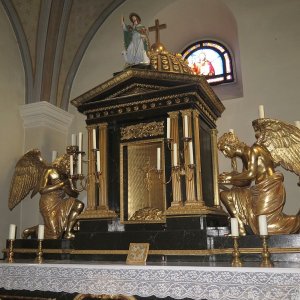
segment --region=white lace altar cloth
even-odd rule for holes
[[[120,264],[79,264],[47,263],[43,264],[15,263],[11,264],[5,263],[0,263],[0,287],[10,290],[27,290],[31,291],[38,290],[44,291],[92,294],[113,294],[136,295],[144,297],[153,295],[160,298],[169,297],[176,299],[189,298],[196,299],[219,300],[267,299],[274,300],[300,300],[300,268],[269,268],[247,267],[242,268],[202,266],[156,265],[135,266]]]

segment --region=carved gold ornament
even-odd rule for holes
[[[163,122],[153,122],[149,123],[142,123],[134,125],[132,125],[121,128],[121,140],[126,140],[140,138],[151,137],[156,136],[163,135],[164,131],[164,127]]]

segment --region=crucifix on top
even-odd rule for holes
[[[155,21],[155,25],[148,28],[149,32],[155,31],[156,35],[155,36],[155,43],[151,46],[151,50],[153,50],[159,52],[163,50],[164,50],[164,48],[163,44],[160,43],[160,30],[165,29],[167,27],[166,24],[159,24],[159,20],[157,18]]]

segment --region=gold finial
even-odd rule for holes
[[[160,43],[160,30],[165,29],[167,27],[166,24],[159,24],[159,20],[157,18],[155,21],[155,25],[148,28],[149,32],[155,31],[156,34],[155,43],[151,46],[151,50],[154,51],[160,52],[164,50],[165,50],[164,44]]]

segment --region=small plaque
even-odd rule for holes
[[[149,248],[149,243],[130,243],[128,255],[126,260],[126,264],[145,264],[147,259]]]

